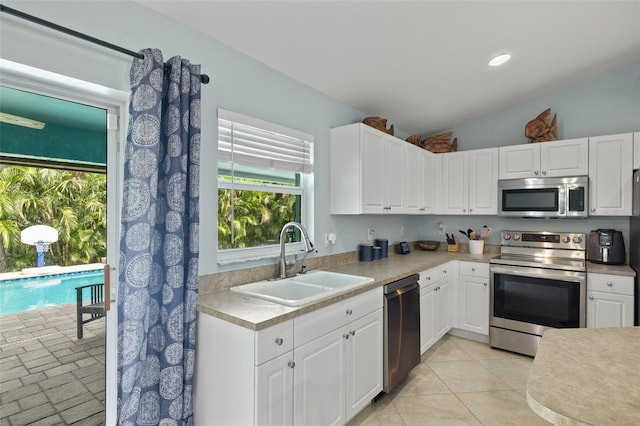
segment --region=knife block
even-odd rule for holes
[[[454,235],[453,237],[455,242],[455,244],[448,244],[447,248],[448,252],[459,252],[460,250],[459,240],[457,236]]]

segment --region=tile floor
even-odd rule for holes
[[[0,316],[0,426],[39,425],[78,425],[87,426],[104,424],[105,374],[105,347],[104,318],[89,323],[84,326],[84,338],[78,341],[76,327],[76,305],[72,304],[30,311],[18,314]]]
[[[350,426],[363,425],[387,425],[391,426],[416,425],[497,425],[549,425],[529,408],[526,401],[526,383],[533,358],[491,348],[486,344],[453,336],[447,335],[423,355],[422,361],[398,387],[367,408],[349,423]]]

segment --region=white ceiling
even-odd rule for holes
[[[640,62],[640,1],[304,1],[175,1],[141,0],[140,3],[218,40],[224,44],[367,114],[385,117],[397,128],[409,134],[429,135],[520,103],[632,63]],[[504,52],[512,53],[512,60],[500,68],[488,68],[487,63],[492,56]]]

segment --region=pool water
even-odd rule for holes
[[[41,276],[0,281],[0,315],[11,314],[65,304],[76,303],[76,292],[75,288],[83,285],[101,283],[103,282],[103,269],[98,270]],[[88,289],[83,292],[85,299],[89,300],[91,296]]]

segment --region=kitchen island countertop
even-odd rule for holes
[[[640,425],[640,327],[622,327],[624,328],[550,329],[544,333],[531,369],[526,390],[528,404],[538,415],[557,425]]]

